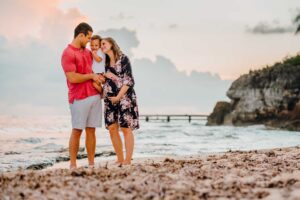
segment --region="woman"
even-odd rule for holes
[[[127,56],[123,54],[115,41],[111,38],[106,38],[101,41],[101,49],[106,54],[105,73],[107,78],[104,84],[104,110],[105,126],[109,131],[112,143],[117,156],[117,163],[120,164],[127,165],[131,164],[134,145],[134,137],[132,131],[139,128],[139,116],[136,95],[134,89],[134,81],[130,62]],[[120,127],[124,135],[126,154],[125,160],[123,153],[123,145],[119,133],[119,129]]]

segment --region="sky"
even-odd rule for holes
[[[74,27],[80,22],[84,21],[89,23],[97,34],[114,37],[120,45],[122,49],[130,58],[132,62],[141,113],[210,113],[217,100],[228,100],[225,94],[232,81],[251,70],[258,69],[281,60],[286,56],[298,54],[299,50],[300,36],[294,35],[295,25],[292,20],[300,11],[299,0],[209,0],[153,0],[149,1],[141,0],[113,0],[107,1],[97,0],[2,0],[0,10],[0,82],[0,114],[68,114],[67,91],[65,78],[60,65],[60,57],[63,50],[72,39]]]

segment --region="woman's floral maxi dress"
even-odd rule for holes
[[[132,75],[132,70],[130,62],[127,56],[123,54],[117,62],[112,67],[108,61],[105,66],[105,72],[111,72],[119,78],[117,80],[107,79],[104,85],[104,111],[105,125],[107,129],[111,124],[118,123],[120,127],[126,128],[130,128],[133,130],[139,128],[139,115],[138,110],[137,99],[136,94],[134,88],[134,79]],[[125,94],[120,100],[120,101],[113,105],[109,98],[110,97],[117,96],[120,90],[123,85],[127,85],[129,88]]]

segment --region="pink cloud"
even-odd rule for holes
[[[70,41],[73,37],[73,32],[74,28],[78,23],[83,22],[87,22],[87,17],[82,15],[79,10],[75,8],[71,8],[66,11],[56,10],[52,11],[51,14],[46,17],[41,24],[39,34],[40,32],[40,36],[41,42],[49,45],[53,47],[56,47]]]
[[[0,15],[0,34],[9,40],[17,38],[22,39],[28,37],[38,38],[42,41],[47,44],[56,44],[65,40],[72,35],[73,30],[75,25],[82,21],[87,21],[87,17],[82,14],[78,9],[74,8],[66,10],[59,9],[59,6],[62,0],[42,0],[44,1],[36,0],[9,0],[1,2]]]

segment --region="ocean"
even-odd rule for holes
[[[141,128],[135,132],[135,143],[134,158],[148,157],[171,156],[198,155],[210,153],[224,152],[231,150],[253,150],[275,148],[296,146],[300,145],[300,132],[293,132],[281,130],[270,129],[262,125],[249,126],[245,127],[217,126],[205,126],[206,120],[198,120],[191,120],[191,122],[178,120],[169,122],[163,121],[151,121],[149,122],[141,121]],[[13,171],[20,169],[41,169],[59,162],[68,160],[68,142],[71,128],[70,117],[66,116],[12,117],[14,116],[0,116],[0,172]],[[97,156],[114,159],[113,150],[108,131],[103,128],[97,129],[97,146],[96,150]],[[85,159],[86,153],[84,146],[84,133],[81,140],[80,157]]]

